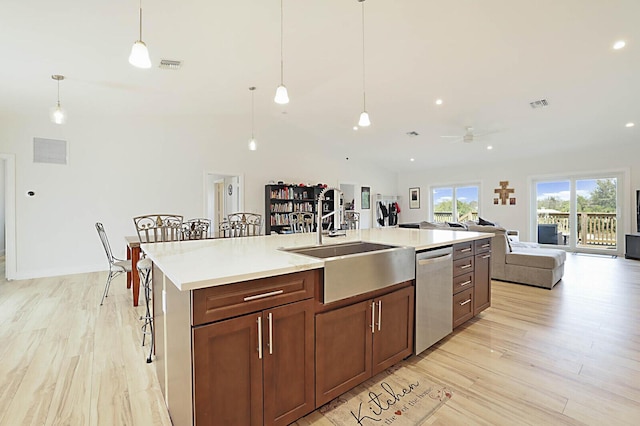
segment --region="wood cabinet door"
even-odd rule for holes
[[[474,288],[469,288],[453,295],[453,328],[457,327],[473,317],[474,307],[473,300]]]
[[[263,425],[263,368],[258,349],[259,323],[264,328],[262,321],[262,313],[256,313],[199,327],[193,328],[193,341],[194,419],[195,425]]]
[[[326,403],[369,378],[372,374],[371,348],[372,344],[371,301],[364,301],[352,305],[316,315],[316,407]]]
[[[264,406],[264,425],[287,425],[314,410],[315,406],[314,330],[314,300],[309,300],[282,306],[264,311],[263,318],[263,328]]]
[[[374,312],[373,355],[373,376],[393,365],[412,354],[413,350],[414,295],[414,287],[408,287],[373,300]]]
[[[490,269],[491,261],[491,253],[486,253],[475,256],[474,283],[474,296],[473,300],[474,306],[474,316],[490,306],[491,304],[491,273]]]

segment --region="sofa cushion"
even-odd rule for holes
[[[467,229],[470,231],[476,232],[497,233],[502,234],[506,234],[506,229],[501,227],[495,226],[483,225],[479,225],[472,223],[467,222]]]
[[[566,252],[562,250],[550,249],[541,249],[537,248],[533,249],[529,248],[522,248],[514,247],[512,252],[506,254],[505,259],[506,264],[538,268],[547,269],[553,269],[565,263],[566,258]]]
[[[422,229],[449,229],[450,227],[447,223],[443,222],[433,222],[423,221],[419,223],[419,228]]]

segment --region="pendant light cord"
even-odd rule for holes
[[[57,79],[57,106],[60,107],[60,94],[59,96],[60,90],[60,79]]]
[[[283,85],[283,0],[281,0],[281,85]]]
[[[366,106],[365,71],[365,19],[364,4],[364,0],[360,0],[362,4],[362,65],[363,87],[363,108],[366,112]]]
[[[142,41],[142,8],[141,4],[142,0],[140,0],[139,5],[139,40]]]
[[[252,136],[251,134],[252,141],[254,138],[254,114],[255,116],[254,109],[255,111],[254,102],[254,95],[255,87],[251,87],[253,88],[250,88],[252,95],[252,109],[251,120],[251,124]]]

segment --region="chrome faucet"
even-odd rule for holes
[[[334,230],[337,221],[340,227],[343,221],[342,218],[343,211],[341,207],[338,207],[338,211],[332,211],[326,214],[327,215],[322,215],[322,203],[325,199],[326,192],[333,190],[336,197],[344,198],[343,192],[337,188],[333,187],[327,187],[321,191],[318,197],[317,206],[317,244],[322,246],[322,220],[332,215],[339,215],[338,220],[334,220]]]

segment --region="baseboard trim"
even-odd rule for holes
[[[94,265],[69,268],[57,268],[35,271],[17,271],[15,278],[15,280],[23,280],[58,276],[82,274],[87,273],[107,271],[103,262],[99,265]]]

